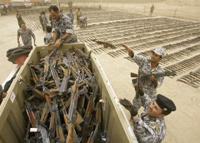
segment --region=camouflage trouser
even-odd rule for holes
[[[80,17],[77,17],[77,26],[80,26]]]

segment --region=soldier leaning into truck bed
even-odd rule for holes
[[[35,41],[36,43],[36,39],[34,34],[30,28],[27,28],[25,23],[22,23],[21,26],[22,27],[18,29],[17,34],[17,40],[19,48],[20,46],[20,41],[19,40],[20,36],[21,36],[23,44],[24,44],[24,46],[28,45],[32,46],[32,41],[31,37],[33,37],[34,41],[34,45],[36,46]]]
[[[125,47],[126,51],[128,52],[129,56],[133,58],[136,63],[139,67],[138,73],[138,77],[143,75],[148,74],[155,73],[153,74],[164,72],[163,68],[159,65],[159,63],[162,59],[165,54],[165,49],[163,48],[158,48],[153,51],[152,50],[152,54],[151,58],[146,58],[140,55],[136,55],[132,50],[125,45],[124,44],[121,46]],[[164,78],[165,77],[159,77],[157,78],[153,76],[149,77],[151,78],[140,79],[142,80],[135,82],[137,83],[133,83],[136,90],[137,88],[139,92],[148,94],[152,100],[155,97],[157,91],[156,89],[162,85]],[[140,95],[139,98],[135,96],[133,100],[133,103],[136,109],[137,107],[138,111],[141,106],[143,101],[143,99]]]
[[[130,111],[131,115],[131,118],[133,122],[134,132],[137,139],[139,143],[161,143],[163,140],[165,136],[166,132],[166,128],[165,121],[164,117],[170,114],[171,112],[176,110],[176,107],[172,100],[160,94],[157,95],[157,99],[152,100],[147,94],[144,94],[144,111],[139,117],[137,109],[135,109],[131,102],[126,99],[120,99],[120,104],[122,104],[126,109]]]
[[[47,45],[52,42],[53,42],[53,38],[52,27],[51,26],[47,26],[46,30],[47,28],[47,34],[44,38],[44,42],[46,46]]]
[[[17,12],[16,17],[18,22],[19,28],[21,28],[21,24],[24,23],[24,20],[23,20],[21,15],[19,11],[17,9],[16,14]]]
[[[61,45],[61,43],[77,43],[77,36],[75,34],[75,30],[74,32],[73,26],[71,22],[71,19],[67,16],[63,14],[60,14],[58,7],[54,5],[52,5],[49,7],[49,11],[53,19],[52,18],[53,32],[53,43],[52,41],[51,45],[55,45],[56,48],[59,48]]]

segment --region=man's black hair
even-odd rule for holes
[[[52,30],[52,27],[51,26],[47,26],[46,29],[49,34]]]
[[[56,5],[52,5],[49,7],[49,11],[50,13],[52,9],[54,12],[59,12],[59,10],[57,6]]]

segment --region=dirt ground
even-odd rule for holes
[[[172,99],[175,103],[177,107],[177,111],[173,113],[165,118],[167,126],[167,131],[166,136],[163,143],[198,143],[200,139],[199,132],[200,134],[200,124],[199,120],[200,116],[200,98],[199,94],[200,90],[199,88],[196,89],[180,82],[177,82],[175,77],[174,79],[169,78],[165,78],[163,85],[158,89],[158,93],[165,95]],[[131,100],[133,99],[135,93],[133,88],[131,84],[131,80],[129,76],[130,71],[136,72],[138,68],[136,65],[126,60],[120,58],[116,59],[112,58],[106,54],[102,54],[100,55],[96,55],[102,65],[109,80],[115,92],[118,97],[125,97]],[[0,52],[1,56],[0,57],[1,62],[0,63],[0,83],[3,83],[5,81],[9,74],[16,66],[11,63],[7,61],[6,55],[6,51],[11,48],[17,47],[17,32],[18,26],[16,18],[14,14],[10,14],[8,15],[0,17],[0,29],[1,33],[0,38],[0,46],[1,44]],[[200,6],[196,6],[186,5],[178,3],[174,3],[170,0],[170,1],[159,3],[154,3],[155,9],[153,16],[166,16],[173,17],[176,9],[176,18],[181,18],[191,20],[200,21],[199,12],[200,14]],[[152,4],[148,3],[142,4],[115,4],[105,3],[101,5],[104,8],[115,9],[125,11],[138,13],[148,15],[149,9]],[[41,31],[35,31],[36,39],[36,45],[43,45],[43,38],[46,34]],[[128,117],[130,115],[126,112]],[[95,4],[89,4],[92,6]]]

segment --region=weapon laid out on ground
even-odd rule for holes
[[[104,41],[106,42],[102,41],[99,41],[95,39],[91,41],[95,42],[96,42],[96,43],[104,46],[104,48],[106,48],[110,47],[112,49],[116,49],[116,47],[112,44],[108,42]]]
[[[29,68],[34,82],[30,82],[35,85],[32,85],[26,81],[28,80],[22,78],[18,81],[25,83],[28,87],[23,91],[27,97],[25,104],[27,115],[32,126],[32,128],[28,127],[25,138],[26,142],[47,143],[56,143],[58,142],[63,143],[65,142],[70,143],[91,142],[89,143],[96,142],[97,137],[101,131],[101,104],[97,101],[101,98],[98,92],[98,85],[96,81],[97,76],[91,72],[89,65],[90,60],[89,56],[76,48],[72,48],[72,52],[68,52],[64,54],[58,49],[54,50],[47,56],[41,60],[41,62],[36,65],[30,63]],[[36,132],[30,132],[30,129]]]

